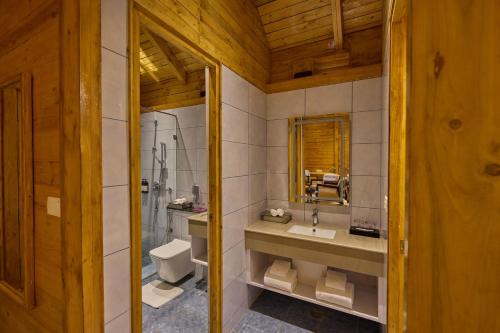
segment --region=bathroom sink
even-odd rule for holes
[[[333,239],[335,236],[336,231],[335,230],[325,229],[310,226],[294,225],[287,230],[287,232],[295,234],[299,234],[302,235],[328,239]]]

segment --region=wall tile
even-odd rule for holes
[[[234,327],[239,323],[239,319],[243,316],[247,306],[246,302],[247,298],[247,288],[243,273],[235,279],[224,289],[223,294],[223,302],[224,306],[223,313],[223,332],[232,332]]]
[[[130,309],[130,253],[129,249],[123,250],[104,257],[104,315],[106,323],[115,318],[126,311]]]
[[[288,139],[289,141],[288,132],[288,119],[280,119],[278,120],[273,120],[267,121],[267,146],[288,146]]]
[[[342,112],[351,112],[352,108],[352,82],[343,83],[306,89],[306,116],[326,114]]]
[[[380,176],[381,148],[381,144],[352,144],[352,152],[351,175],[373,175]]]
[[[176,118],[162,114],[158,114],[158,118],[163,115],[163,118],[168,119],[176,119],[177,124],[176,127],[181,129],[186,128],[195,127],[206,126],[206,116],[205,118],[206,109],[205,104],[199,104],[197,105],[184,107],[173,109],[163,110],[167,113],[175,116]]]
[[[267,159],[267,147],[249,145],[249,158],[248,156],[249,162],[249,173],[251,174],[262,173],[266,173]]]
[[[208,171],[208,160],[209,158],[208,153],[208,149],[197,149],[197,170],[200,171]]]
[[[223,290],[244,271],[246,267],[244,242],[239,242],[238,244],[231,248],[223,254]]]
[[[268,199],[275,200],[279,200],[288,201],[288,174],[269,174],[268,182],[267,183],[268,191],[267,195]]]
[[[196,147],[199,148],[208,148],[208,135],[207,128],[205,127],[197,127],[196,136]]]
[[[359,112],[353,114],[352,137],[352,143],[381,143],[381,111],[372,111],[370,112]]]
[[[128,73],[127,59],[122,56],[103,48],[102,51],[102,116],[104,117],[126,121],[128,118],[128,90],[127,71]]]
[[[253,204],[262,201],[266,199],[266,194],[267,190],[266,183],[266,174],[256,174],[249,176],[249,204]]]
[[[244,229],[247,225],[248,215],[248,208],[245,207],[239,210],[224,216],[223,219],[223,253],[227,251],[238,243],[243,241],[244,237]]]
[[[239,176],[248,175],[249,165],[249,158],[247,149],[248,145],[244,144],[225,141],[222,142],[222,176],[223,178]]]
[[[249,87],[249,113],[257,116],[261,118],[266,119],[267,112],[266,111],[266,94],[262,91],[254,86],[250,84]]]
[[[200,148],[197,143],[197,132],[198,128],[196,127],[193,127],[189,128],[177,129],[177,143],[176,145],[177,149],[191,149]]]
[[[223,179],[222,185],[223,197],[223,214],[225,215],[240,209],[248,206],[248,176],[244,176],[240,177],[229,178]]]
[[[223,102],[241,110],[248,112],[249,88],[249,84],[243,79],[228,68],[226,66],[222,66],[222,102]]]
[[[274,173],[288,173],[288,147],[268,147],[267,154],[267,158],[268,168],[269,172]]]
[[[249,123],[248,114],[233,107],[229,105],[222,103],[222,139],[228,141],[238,142],[243,143],[248,143]]]
[[[190,171],[182,171],[178,170],[176,173],[177,184],[176,189],[178,191],[183,191],[191,193],[192,189],[192,185],[195,183],[194,172]]]
[[[130,333],[131,331],[131,311],[127,311],[121,315],[108,323],[105,326],[105,333]]]
[[[356,112],[361,111],[376,110],[380,110],[382,107],[382,94],[381,77],[357,81],[353,82],[353,111]]]
[[[254,145],[265,146],[267,142],[267,135],[266,137],[267,127],[266,120],[250,115],[249,118],[249,143]]]
[[[362,207],[369,208],[380,208],[380,177],[376,176],[351,176],[351,183],[352,193],[351,197],[352,201],[352,206]]]
[[[196,170],[197,168],[197,150],[195,149],[184,149],[182,150],[178,150],[176,156],[176,168],[177,170],[186,171]]]
[[[129,192],[129,186],[117,186],[115,187],[105,187],[103,190],[103,253],[106,255],[130,247],[130,237]]]
[[[351,212],[352,216],[351,221],[351,225],[356,226],[364,227],[380,229],[380,220],[381,216],[380,213],[380,209],[354,207],[353,207]]]
[[[248,209],[248,225],[252,224],[257,221],[261,220],[261,213],[266,210],[266,207],[267,203],[265,199],[264,201],[258,202],[251,205]]]
[[[103,185],[106,186],[123,185],[128,184],[129,178],[128,168],[129,164],[128,155],[128,127],[126,122],[108,119],[104,118],[102,122],[102,143],[103,147],[102,153],[103,175]]]
[[[267,95],[267,120],[279,119],[283,119],[295,116],[303,116],[305,113],[305,89],[297,90],[271,94]]]
[[[112,50],[124,56],[127,56],[128,36],[127,22],[128,20],[128,0],[103,0],[101,3],[101,34],[102,46]]]
[[[195,174],[195,182],[200,188],[200,192],[203,193],[208,193],[208,172],[206,171],[197,171]]]

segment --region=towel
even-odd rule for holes
[[[270,274],[284,278],[286,277],[288,273],[291,268],[291,264],[289,261],[276,259],[273,263],[271,267]]]
[[[178,198],[174,200],[174,204],[184,204],[187,200],[186,198],[182,197],[180,198]]]
[[[328,184],[337,183],[339,180],[340,176],[338,174],[330,173],[326,173],[328,174],[324,174],[323,178],[323,182],[324,184]]]
[[[317,281],[315,294],[317,299],[342,306],[352,309],[353,305],[354,295],[354,285],[351,283],[346,283],[346,290],[344,291],[326,287],[325,284],[325,278],[321,278],[321,279]]]
[[[289,270],[287,275],[285,278],[270,274],[271,268],[272,267],[268,267],[264,276],[264,285],[278,289],[286,291],[292,293],[295,288],[297,284],[297,271],[293,269]]]
[[[346,290],[347,277],[345,273],[329,269],[327,272],[325,282],[326,287],[344,291]]]

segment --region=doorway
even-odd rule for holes
[[[173,327],[191,331],[220,331],[221,313],[221,252],[220,217],[221,213],[220,136],[220,65],[196,45],[176,34],[175,29],[151,14],[134,7],[130,9],[130,132],[132,247],[132,332],[151,332]]]

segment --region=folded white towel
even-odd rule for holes
[[[285,211],[281,208],[277,208],[279,209],[276,209],[278,216],[282,217],[283,216]]]
[[[286,277],[288,273],[291,268],[291,264],[289,261],[276,259],[273,263],[271,267],[270,273],[277,276],[282,277]]]
[[[182,197],[180,198],[178,198],[174,200],[174,204],[182,204],[186,202],[187,200],[186,198]]]
[[[271,267],[268,267],[264,276],[264,285],[271,287],[289,292],[293,292],[297,284],[297,271],[293,269],[289,269],[287,276],[283,278],[270,273]]]
[[[325,278],[321,278],[321,279],[317,281],[315,294],[317,299],[325,301],[331,303],[339,305],[352,309],[353,305],[354,295],[354,286],[351,282],[346,284],[346,290],[344,291],[326,287],[325,284]]]
[[[325,282],[326,287],[344,291],[346,290],[347,277],[346,273],[341,272],[330,269],[327,272]]]
[[[274,209],[270,209],[270,212],[273,217],[279,216],[278,215],[278,210]]]

